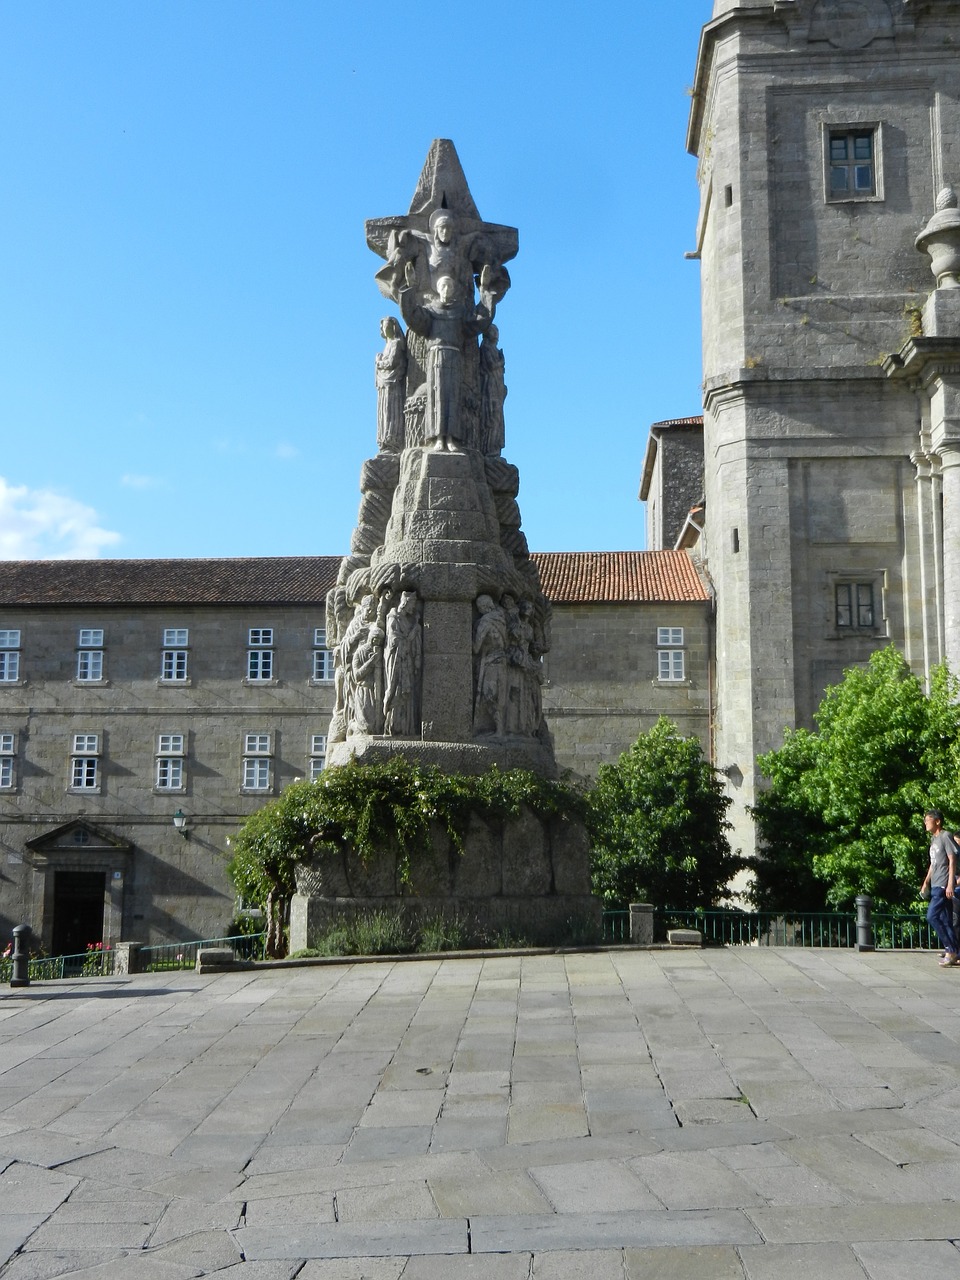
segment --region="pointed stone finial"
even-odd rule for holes
[[[938,213],[948,209],[956,209],[958,206],[958,197],[956,191],[951,185],[947,185],[938,194],[935,207]]]
[[[432,143],[418,181],[417,187],[410,205],[409,214],[429,214],[440,208],[448,209],[460,217],[481,221],[480,215],[469,189],[454,143],[447,139],[435,139]]]

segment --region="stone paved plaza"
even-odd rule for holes
[[[4,1280],[73,1276],[157,1280],[216,1275],[248,1280],[674,1280],[960,1277],[960,1135],[960,977],[927,955],[748,948],[700,951],[633,951],[301,966],[203,976],[190,973],[42,984],[0,992],[0,1277]]]

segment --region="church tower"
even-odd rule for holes
[[[736,843],[751,851],[757,755],[781,745],[784,728],[809,724],[825,687],[892,641],[920,676],[947,654],[943,575],[960,548],[960,491],[944,537],[942,499],[953,431],[960,451],[960,413],[951,427],[950,360],[960,370],[960,315],[936,295],[960,296],[947,279],[935,281],[921,235],[946,185],[960,182],[960,6],[953,0],[715,0],[713,16],[701,35],[687,146],[697,156],[700,205],[696,252],[702,267],[706,519],[703,549],[717,597],[715,760],[731,780]]]

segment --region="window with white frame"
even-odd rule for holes
[[[315,628],[314,635],[313,668],[313,680],[320,682],[331,682],[334,678],[333,652],[326,645],[326,628]]]
[[[0,790],[8,790],[14,787],[14,768],[15,736],[14,732],[0,732]]]
[[[326,765],[327,741],[327,734],[311,734],[309,745],[309,778],[314,781],[323,771]]]
[[[17,682],[19,678],[20,653],[21,633],[19,629],[0,629],[0,682]]]
[[[267,681],[273,679],[273,628],[249,628],[248,635],[247,679],[251,681]]]
[[[163,634],[163,645],[161,675],[161,682],[180,683],[187,681],[189,628],[165,628]]]
[[[658,680],[662,682],[676,682],[685,680],[684,630],[682,627],[657,627],[658,658]]]
[[[156,789],[161,790],[182,790],[184,783],[184,734],[179,734],[158,734],[156,768]]]
[[[263,733],[246,733],[244,737],[244,748],[242,774],[242,789],[254,791],[267,790],[270,786],[270,735]]]
[[[78,734],[73,736],[73,744],[71,764],[71,788],[75,790],[96,790],[99,786],[99,768],[100,740],[98,734]]]
[[[83,628],[79,630],[78,640],[77,669],[76,678],[78,682],[98,682],[103,680],[103,645],[104,633],[103,629]]]

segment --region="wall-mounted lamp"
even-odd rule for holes
[[[187,826],[187,817],[179,807],[173,816],[173,825],[184,839],[189,839],[189,832]]]

